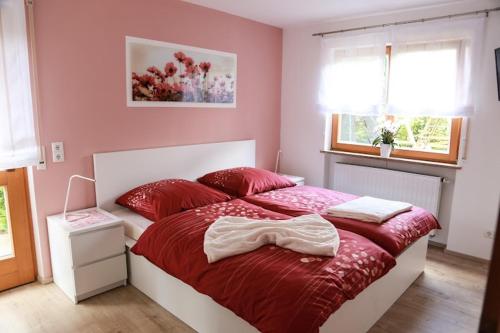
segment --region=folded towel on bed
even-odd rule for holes
[[[401,213],[411,210],[412,206],[411,204],[403,202],[387,200],[365,196],[364,196],[327,209],[327,214],[331,216],[355,219],[367,222],[380,223],[384,222],[384,221]]]
[[[272,244],[298,252],[312,255],[335,256],[340,244],[338,232],[332,224],[317,214],[311,214],[284,220],[258,220],[242,217],[224,216],[219,218],[207,229],[204,239],[204,251],[208,258],[208,262],[212,263],[227,257],[252,251],[266,244]]]

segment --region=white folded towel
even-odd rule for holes
[[[204,250],[210,264],[227,257],[252,251],[266,244],[272,244],[298,252],[312,255],[335,256],[338,250],[340,243],[338,232],[332,224],[317,214],[311,214],[284,220],[257,220],[241,217],[224,216],[219,218],[207,229],[204,239]]]
[[[380,223],[401,213],[411,210],[412,206],[411,204],[403,202],[386,200],[367,196],[364,196],[327,209],[327,214],[332,216],[355,219],[367,222]]]

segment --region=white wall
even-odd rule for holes
[[[430,8],[384,15],[352,19],[311,26],[289,27],[284,30],[283,46],[281,148],[283,152],[281,162],[281,172],[306,176],[306,182],[311,185],[331,187],[331,177],[335,167],[335,162],[347,162],[446,177],[451,181],[444,186],[439,218],[443,228],[433,240],[438,243],[447,244],[450,250],[483,258],[490,258],[492,241],[483,235],[488,231],[494,231],[500,192],[500,104],[497,99],[493,49],[500,46],[500,12],[491,13],[488,21],[481,81],[477,83],[481,92],[477,115],[470,121],[470,132],[466,159],[461,170],[440,167],[419,165],[400,162],[387,162],[374,159],[323,154],[319,152],[324,146],[326,117],[317,111],[316,104],[317,80],[319,68],[320,38],[310,36],[315,32],[433,16],[500,6],[500,1],[484,0],[457,4],[452,6]]]
[[[494,231],[499,207],[500,175],[500,104],[497,91],[494,55],[494,49],[500,47],[500,12],[492,15],[487,22],[481,78],[481,82],[478,82],[479,97],[477,114],[471,121],[468,146],[468,155],[463,168],[456,173],[455,190],[453,194],[453,202],[451,220],[451,226],[448,238],[448,249],[483,258],[489,258],[494,239],[488,239],[484,237],[485,232]]]

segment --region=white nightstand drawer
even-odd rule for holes
[[[97,289],[114,283],[126,279],[127,275],[125,254],[124,254],[75,269],[74,274],[75,274],[76,296],[81,295],[93,291]]]
[[[124,253],[125,249],[124,231],[122,225],[100,230],[97,232],[91,232],[70,236],[73,262],[73,268],[76,268],[92,262]]]

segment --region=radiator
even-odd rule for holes
[[[334,168],[333,177],[333,186],[334,190],[353,194],[361,196],[371,196],[389,200],[404,201],[423,208],[434,214],[438,218],[439,207],[441,194],[442,178],[438,177],[405,172],[371,167],[362,166],[340,163],[336,163]]]

